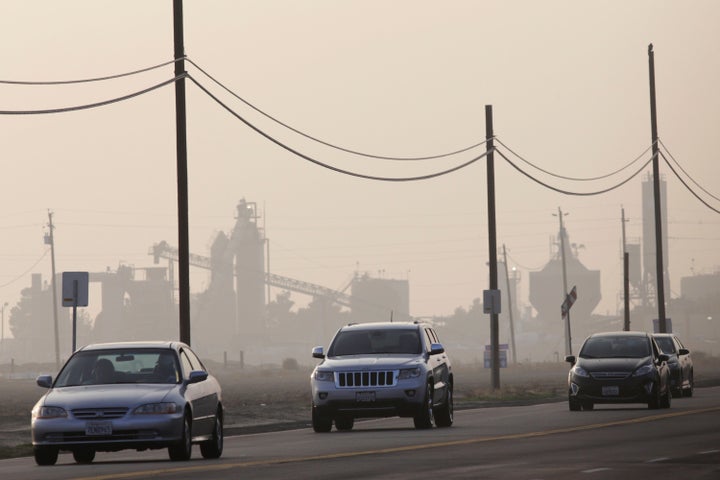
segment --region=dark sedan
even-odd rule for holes
[[[690,355],[690,351],[686,348],[675,334],[669,333],[661,334],[656,332],[653,336],[662,352],[669,356],[668,364],[670,368],[671,384],[672,393],[676,397],[685,396],[690,397],[693,395],[694,381],[693,363]]]
[[[37,377],[37,384],[49,389],[33,407],[31,429],[35,460],[38,465],[55,465],[60,450],[71,451],[77,463],[93,462],[96,451],[139,450],[167,448],[171,460],[189,460],[193,443],[199,443],[203,458],[219,458],[223,448],[223,411],[220,385],[186,344],[175,342],[130,342],[90,345],[78,350],[69,358],[54,381],[50,376]]]
[[[572,365],[568,377],[568,393],[569,409],[573,411],[592,410],[595,404],[618,403],[647,403],[649,409],[669,408],[671,404],[670,374],[668,364],[669,356],[661,351],[651,335],[643,332],[622,332],[595,333],[585,340],[577,357],[570,355],[565,358]]]

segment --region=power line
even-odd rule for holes
[[[129,72],[107,76],[83,79],[50,81],[30,81],[8,80],[0,80],[0,84],[22,85],[33,86],[64,85],[96,82],[105,81],[130,76],[160,68],[174,63],[183,59],[176,59],[156,65]]]
[[[715,208],[710,205],[697,194],[680,176],[667,159],[663,153],[664,152],[659,152],[660,156],[664,159],[666,164],[678,179],[692,195],[696,197],[699,201],[709,209],[715,212],[720,214],[720,210]]]
[[[42,255],[34,264],[21,274],[12,280],[4,284],[0,285],[0,289],[10,285],[19,280],[22,278],[40,263],[44,258],[50,250],[51,249],[46,249],[44,253]]]
[[[652,147],[652,145],[648,147],[637,157],[632,161],[619,169],[604,175],[593,177],[570,177],[557,174],[544,169],[532,163],[518,154],[507,146],[501,140],[496,138],[497,142],[499,143],[520,160],[532,167],[550,176],[566,180],[577,181],[593,181],[608,178],[630,167],[641,159]]]
[[[365,179],[392,182],[402,182],[426,180],[442,176],[457,171],[474,163],[487,155],[487,151],[482,154],[454,167],[441,171],[425,175],[410,177],[383,177],[363,174],[342,169],[330,165],[320,161],[302,153],[295,149],[279,141],[251,123],[224,103],[190,75],[186,75],[192,82],[212,99],[231,114],[257,133],[291,153],[310,162],[327,169],[347,175]]]
[[[142,90],[120,97],[90,104],[72,106],[53,109],[33,110],[24,111],[0,110],[0,115],[32,115],[45,114],[64,113],[100,107],[127,100],[148,93],[152,91],[174,83],[180,79],[184,78],[188,75],[185,73],[171,79]]]
[[[355,155],[376,159],[398,161],[416,161],[438,159],[452,156],[472,150],[486,143],[486,139],[464,148],[449,152],[430,156],[412,157],[398,157],[370,154],[342,147],[328,142],[303,132],[281,121],[257,107],[234,92],[190,59],[186,60],[201,72],[216,84],[249,107],[276,123],[306,138],[331,148]]]
[[[575,192],[559,189],[541,181],[523,170],[514,163],[503,154],[502,151],[496,148],[496,152],[510,164],[514,168],[519,172],[528,178],[544,187],[559,193],[576,196],[593,196],[609,192],[622,186],[638,175],[644,169],[649,165],[652,160],[652,158],[648,160],[644,165],[633,174],[621,182],[618,183],[613,186],[601,190],[590,192]]]
[[[660,139],[660,144],[665,151],[671,158],[681,171],[697,186],[705,193],[714,199],[720,201],[720,198],[714,195],[704,188],[696,181],[693,178],[679,163],[673,156],[671,153],[663,143]],[[667,158],[666,161],[667,163]]]

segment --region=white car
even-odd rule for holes
[[[330,432],[333,422],[337,430],[352,430],[355,418],[400,416],[413,418],[415,427],[419,429],[431,428],[433,423],[439,427],[450,427],[453,422],[453,374],[450,360],[431,325],[417,322],[383,322],[379,323],[351,324],[341,328],[336,334],[325,355],[323,347],[314,347],[312,356],[323,360],[313,371],[311,378],[312,402],[312,424],[315,432]]]
[[[32,409],[31,431],[35,460],[38,465],[54,465],[60,450],[71,451],[77,463],[91,463],[97,451],[140,450],[168,448],[170,460],[188,460],[191,456],[192,444],[199,443],[203,458],[220,458],[223,448],[223,412],[221,387],[188,346],[179,342],[127,342],[89,345],[78,350],[67,361],[54,381],[51,376],[39,376],[36,384],[49,389]]]

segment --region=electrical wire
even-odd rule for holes
[[[664,159],[669,168],[691,194],[696,197],[699,201],[709,209],[715,212],[720,214],[720,210],[715,208],[710,205],[704,200],[684,181],[664,155],[663,152],[659,152],[660,156]]]
[[[71,80],[47,81],[29,81],[7,80],[0,80],[0,84],[2,84],[36,86],[45,85],[63,85],[96,82],[110,80],[130,76],[160,68],[177,62],[186,58],[184,57],[169,61],[153,66],[129,72],[107,76],[94,78]]]
[[[24,111],[0,110],[0,115],[30,115],[45,114],[64,113],[72,111],[76,111],[89,109],[104,106],[123,101],[148,93],[152,91],[174,83],[179,80],[188,76],[186,72],[171,79],[142,90],[124,96],[89,104],[72,106],[53,109],[34,110]]]
[[[685,169],[683,169],[679,162],[674,158],[672,154],[663,143],[660,139],[660,144],[665,151],[681,171],[697,186],[705,193],[714,199],[720,202],[720,199],[704,188],[696,181],[693,178]],[[666,161],[667,163],[667,158]]]
[[[593,181],[608,178],[630,167],[641,159],[652,147],[652,145],[648,147],[637,157],[632,161],[619,169],[604,175],[593,177],[572,177],[556,174],[540,167],[530,162],[512,150],[499,139],[495,140],[516,157],[525,163],[538,170],[553,177],[573,181]]]
[[[47,254],[50,250],[48,247],[42,255],[34,264],[21,274],[12,280],[4,284],[0,285],[0,289],[8,286],[21,279],[22,278],[39,264]]]
[[[628,182],[639,174],[649,165],[652,160],[652,158],[645,163],[632,175],[618,184],[602,190],[591,192],[574,192],[560,189],[543,182],[524,171],[504,155],[501,150],[496,149],[496,152],[510,164],[514,168],[523,175],[544,187],[559,193],[567,195],[582,196],[591,196],[606,193],[618,188]]]
[[[333,171],[347,175],[370,180],[393,182],[405,182],[431,179],[457,171],[474,163],[487,155],[488,151],[465,162],[445,170],[425,175],[410,177],[386,177],[367,175],[338,168],[325,163],[306,155],[279,141],[251,123],[220,100],[189,74],[187,76],[193,83],[218,104],[254,131],[282,148],[295,155],[317,165]]]
[[[276,123],[306,138],[331,148],[355,155],[370,158],[395,161],[417,161],[438,159],[452,156],[472,150],[486,143],[487,139],[482,141],[460,149],[446,153],[428,156],[412,157],[397,157],[371,154],[345,148],[328,142],[303,132],[278,119],[262,110],[240,96],[219,81],[202,68],[191,59],[186,60],[207,77],[227,92],[257,112]]]

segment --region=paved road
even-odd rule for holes
[[[227,437],[223,458],[217,461],[202,460],[196,447],[193,460],[183,463],[169,462],[165,451],[100,453],[92,465],[75,465],[71,455],[63,454],[55,467],[37,467],[31,458],[0,461],[3,478],[104,480],[145,478],[202,479],[250,478],[255,479],[344,479],[367,478],[400,479],[409,478],[478,479],[624,479],[669,478],[720,479],[720,387],[697,389],[694,398],[675,399],[670,410],[649,410],[640,405],[600,406],[589,412],[568,412],[565,402],[518,407],[501,407],[459,411],[452,429],[413,430],[411,419],[391,419],[357,422],[354,431],[314,434],[311,429]]]

